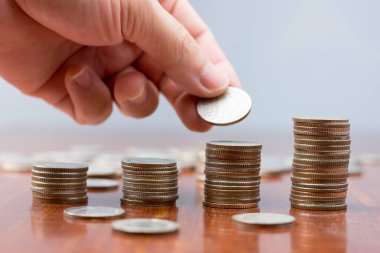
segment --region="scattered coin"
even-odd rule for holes
[[[93,218],[99,219],[114,218],[122,216],[125,212],[124,209],[111,207],[93,206],[83,206],[79,207],[74,207],[68,208],[64,210],[64,215],[69,217],[87,219],[95,219]]]
[[[355,164],[350,164],[348,167],[348,171],[349,175],[359,175],[363,173],[363,168],[359,165],[361,164],[357,164],[353,163]]]
[[[197,111],[200,117],[211,124],[216,125],[228,125],[236,123],[244,119],[248,115],[251,110],[252,103],[250,96],[246,92],[241,89],[233,87],[228,87],[224,94],[218,97],[209,99],[199,99],[197,106]]]
[[[115,180],[99,178],[91,178],[87,179],[87,188],[90,189],[109,189],[116,188],[119,186],[119,182]]]
[[[172,221],[160,219],[148,219],[139,218],[137,219],[125,219],[116,221],[112,223],[112,228],[117,231],[128,233],[143,234],[154,234],[171,233],[176,231],[180,228],[177,223]]]
[[[295,149],[293,161],[292,192],[290,198],[291,206],[294,208],[310,210],[337,210],[346,209],[345,200],[348,186],[347,182],[350,153],[350,127],[349,120],[345,119],[300,118],[293,118],[294,124],[294,131]]]
[[[361,154],[357,159],[356,163],[360,165],[372,166],[376,166],[380,165],[380,154]]]
[[[247,224],[259,225],[268,226],[276,226],[294,223],[296,219],[292,216],[284,214],[268,213],[244,213],[242,214],[237,214],[232,216],[232,219],[235,221]]]
[[[87,175],[88,173],[88,177],[97,178],[102,177],[100,178],[105,178],[105,177],[109,178],[113,178],[119,176],[119,171],[115,169],[115,168],[111,166],[107,166],[107,164],[102,165],[104,166],[96,166],[92,165],[90,166]]]
[[[268,155],[262,157],[261,168],[260,172],[262,175],[273,174],[282,173],[291,171],[292,167],[292,161],[288,158],[290,157],[272,156],[268,156]]]
[[[31,171],[31,170],[33,166],[33,160],[29,157],[28,156],[17,153],[1,153],[0,156],[0,169],[5,171],[14,172],[22,172]]]

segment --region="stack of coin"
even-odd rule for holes
[[[249,142],[227,141],[213,141],[206,144],[205,180],[204,189],[204,205],[209,207],[224,208],[256,208],[260,199],[260,175],[259,177],[261,158],[261,153],[262,145]]]
[[[345,119],[326,119],[304,118],[293,118],[294,124],[295,151],[293,161],[292,189],[290,199],[292,207],[300,209],[313,210],[341,210],[346,209],[346,197],[348,186],[347,180],[348,176],[348,167],[350,155],[350,127],[349,120]]]
[[[134,158],[130,159],[126,159],[122,161],[123,177],[123,196],[121,199],[122,204],[128,205],[151,206],[170,206],[175,205],[176,201],[179,197],[178,192],[178,173],[176,161],[169,159],[147,158]]]
[[[32,174],[32,185],[31,187],[34,200],[46,203],[66,204],[83,203],[87,202],[87,195],[86,184],[88,165],[84,164],[41,162],[33,165]]]

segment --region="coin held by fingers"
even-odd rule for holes
[[[233,87],[229,87],[221,96],[214,98],[203,98],[198,101],[197,106],[197,111],[200,117],[209,123],[213,125],[217,125],[222,126],[230,125],[241,121],[248,116],[251,110],[252,102],[250,96],[242,89]]]

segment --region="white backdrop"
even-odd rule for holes
[[[332,1],[328,0],[310,1],[293,1],[267,0],[263,1],[245,0],[232,1],[228,0],[193,0],[192,3],[213,30],[222,47],[235,66],[245,88],[253,98],[253,110],[251,116],[241,123],[228,129],[233,130],[243,129],[281,131],[291,129],[291,116],[329,116],[350,117],[354,131],[364,131],[380,129],[379,107],[380,85],[380,19],[379,13],[380,1],[374,0],[350,0]],[[0,80],[0,102],[1,128],[11,129],[16,126],[20,128],[64,128],[74,129],[81,128],[65,115],[48,106],[44,102],[21,95],[17,90]],[[111,118],[98,129],[110,128],[141,129],[183,129],[182,125],[164,99],[155,115],[143,120],[125,119],[116,109]]]

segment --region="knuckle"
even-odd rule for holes
[[[148,26],[141,24],[146,24],[151,21],[151,16],[146,14],[150,12],[148,10],[151,6],[150,1],[132,0],[121,0],[121,7],[122,13],[121,15],[122,31],[124,38],[129,40],[133,42],[137,36],[140,36],[145,33],[144,27]]]

